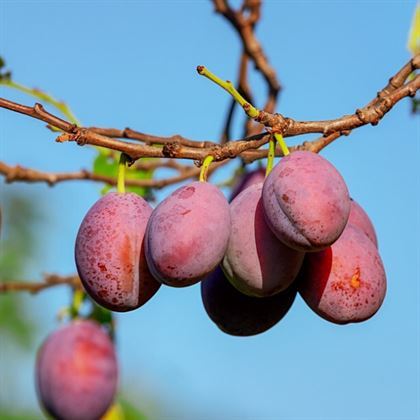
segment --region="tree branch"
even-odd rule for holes
[[[223,16],[233,25],[241,39],[245,51],[255,64],[256,69],[260,71],[265,79],[269,87],[270,95],[276,97],[281,88],[281,86],[277,78],[275,70],[270,66],[262,48],[253,31],[253,27],[258,20],[260,16],[261,0],[245,0],[242,8],[237,11],[231,8],[227,0],[212,0],[215,7],[215,11]],[[246,9],[250,10],[247,18],[243,12]]]
[[[134,160],[144,157],[160,157],[191,159],[202,162],[206,156],[212,155],[215,161],[221,161],[239,156],[253,160],[267,156],[267,151],[255,150],[268,143],[270,133],[264,133],[221,145],[214,142],[206,143],[188,140],[189,145],[185,145],[178,141],[171,142],[156,136],[144,135],[154,138],[152,141],[165,146],[142,145],[120,140],[98,132],[104,129],[94,129],[82,128],[63,120],[48,112],[39,104],[30,107],[0,98],[0,107],[24,114],[43,121],[64,131],[56,140],[60,142],[74,141],[81,145],[88,144],[104,147],[126,153]],[[296,148],[307,150],[318,150],[335,139],[358,127],[368,124],[376,125],[391,108],[399,101],[408,96],[414,96],[420,87],[420,75],[415,76],[412,80],[404,84],[402,80],[406,80],[409,74],[420,67],[420,55],[417,55],[398,72],[384,89],[378,93],[377,97],[364,107],[357,110],[354,114],[341,117],[334,120],[312,121],[297,121],[279,114],[271,114],[261,110],[256,120],[271,131],[281,132],[286,137],[310,133],[323,133],[323,139],[317,139],[312,142],[306,142]],[[120,135],[120,131],[113,129],[106,129],[108,134]]]
[[[87,180],[105,183],[111,185],[117,185],[117,178],[95,174],[86,170],[82,170],[77,172],[59,173],[51,173],[23,167],[19,165],[14,166],[10,166],[5,163],[0,161],[0,174],[5,176],[6,183],[18,182],[16,181],[32,183],[44,182],[51,186],[64,181]],[[182,169],[179,175],[162,179],[132,179],[126,178],[125,184],[131,186],[155,188],[158,189],[193,178],[198,178],[200,171],[200,167],[181,165]],[[149,169],[168,165],[161,165],[162,162],[155,162],[155,166],[151,161],[149,165],[145,163],[137,166],[149,167]],[[209,174],[213,173],[216,169],[223,165],[226,161],[210,165]],[[173,167],[171,164],[167,166]]]
[[[69,276],[61,276],[53,274],[49,275],[45,275],[43,281],[41,282],[14,281],[0,282],[0,293],[15,292],[25,291],[34,294],[39,292],[48,288],[66,284],[74,288],[82,288],[81,284],[80,279],[77,275]]]
[[[251,59],[254,63],[257,70],[261,72],[268,86],[268,91],[266,103],[263,109],[267,112],[273,113],[275,109],[278,95],[281,89],[281,86],[277,79],[276,72],[269,64],[261,45],[257,40],[255,34],[255,26],[259,22],[261,15],[261,0],[243,0],[242,6],[237,10],[232,9],[227,0],[212,0],[216,11],[227,19],[236,30],[241,40],[243,47],[243,51],[240,61],[238,83],[238,90],[245,98],[249,103],[253,103],[250,88],[248,84],[247,77],[248,73],[247,69],[248,60]],[[223,133],[222,138],[222,143],[231,139],[230,134],[230,128],[232,121],[236,102],[232,101],[228,111]],[[246,137],[261,133],[262,126],[254,123],[251,119],[246,119],[244,126],[244,136]]]

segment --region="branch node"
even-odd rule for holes
[[[356,109],[355,113],[359,119],[363,124],[366,124],[370,122],[370,121],[365,112],[365,110],[361,109]]]
[[[165,157],[174,158],[178,156],[182,148],[182,146],[177,142],[172,142],[174,143],[169,143],[165,144],[162,150],[162,152]]]
[[[42,114],[45,110],[42,104],[39,103],[35,103],[34,108],[33,106],[35,113],[39,114]]]

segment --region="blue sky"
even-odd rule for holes
[[[409,101],[401,101],[376,127],[361,127],[322,152],[343,174],[352,196],[366,209],[375,225],[388,280],[387,296],[379,313],[366,323],[338,327],[319,318],[298,298],[286,318],[267,333],[245,340],[224,335],[210,322],[202,308],[199,285],[181,290],[163,287],[153,299],[140,310],[118,316],[118,347],[122,368],[122,386],[142,408],[160,407],[161,411],[178,419],[411,420],[420,418],[419,403],[420,385],[419,200],[420,132],[418,118],[411,117]],[[228,23],[213,13],[210,1],[1,1],[0,6],[0,51],[18,82],[43,89],[66,101],[85,125],[135,128],[148,133],[167,135],[178,133],[194,139],[218,139],[228,101],[227,94],[196,74],[195,67],[202,63],[225,79],[236,79],[240,42]],[[257,34],[284,87],[277,111],[299,120],[334,118],[351,112],[369,102],[399,68],[410,59],[406,44],[415,1],[266,1]],[[45,220],[38,231],[43,243],[27,274],[28,279],[39,280],[43,272],[75,273],[73,255],[74,239],[84,214],[99,196],[99,184],[75,182],[49,188],[43,185],[1,186],[3,192],[14,187],[41,203]],[[0,112],[1,160],[49,171],[68,171],[91,167],[94,150],[72,144],[55,144],[53,135],[39,122],[4,110]],[[39,325],[36,346],[56,326],[55,313],[68,302],[68,291],[58,288],[27,299],[30,310]],[[31,378],[34,352],[17,374],[28,397],[15,404],[37,406]],[[259,74],[252,73],[251,81],[257,107],[262,105],[266,88]],[[30,105],[34,100],[1,87],[1,96]],[[224,170],[212,181],[220,181],[230,175]],[[238,122],[234,130],[238,137],[242,128]],[[290,144],[300,143],[303,139],[292,138]],[[161,199],[170,189],[158,194]]]

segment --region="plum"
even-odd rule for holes
[[[251,296],[261,297],[273,295],[287,288],[295,279],[302,264],[304,253],[290,248],[277,239],[266,223],[261,196],[263,185],[261,183],[252,185],[240,193],[231,203],[231,211],[232,229],[227,249],[222,265],[226,275],[233,285],[241,292]]]
[[[104,414],[112,403],[116,392],[118,375],[117,360],[113,344],[109,337],[98,323],[88,320],[76,320],[54,332],[45,340],[38,353],[35,373],[38,398],[46,411],[55,419],[68,420],[97,420]]]
[[[364,232],[375,245],[378,248],[378,243],[376,233],[373,225],[369,217],[362,207],[355,201],[351,198],[351,208],[348,223],[358,227],[358,228]]]
[[[152,210],[149,204],[141,197],[133,193],[109,193],[97,201],[88,212],[82,222],[76,240],[75,257],[78,273],[87,292],[97,303],[108,309],[116,311],[127,311],[135,309],[147,302],[157,291],[160,285],[151,274],[146,263],[144,248],[144,237],[146,226]]]
[[[342,177],[332,164],[317,154],[306,151],[296,151],[281,159],[268,176],[264,184],[262,198],[267,222],[277,237],[287,245],[295,249],[305,251],[317,251],[326,248],[336,241],[346,225],[350,211],[350,200],[348,190]]]
[[[265,172],[266,172],[265,168],[260,168],[241,174],[239,181],[234,187],[230,197],[230,202],[241,192],[246,189],[251,185],[264,182],[265,176]]]
[[[161,283],[176,287],[182,287],[191,285],[199,281],[214,269],[223,258],[228,242],[231,227],[229,205],[226,199],[218,188],[206,182],[193,182],[176,190],[158,205],[151,215],[146,232],[145,246],[147,262],[152,273]]]
[[[292,305],[296,295],[296,287],[293,285],[288,289],[274,296],[263,298],[251,297],[243,294],[233,287],[226,278],[221,268],[219,267],[201,282],[201,293],[203,304],[208,315],[213,322],[225,333],[235,336],[250,336],[265,332],[281,320],[286,314]]]
[[[298,291],[311,309],[326,320],[339,324],[364,321],[373,316],[379,309],[384,299],[386,291],[386,277],[383,265],[377,249],[373,243],[358,227],[348,224],[339,239],[330,247],[322,251],[306,254],[304,262],[298,280]]]

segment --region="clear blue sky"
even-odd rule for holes
[[[411,117],[408,99],[398,104],[377,127],[362,127],[323,151],[344,176],[353,197],[366,209],[375,225],[388,279],[388,292],[383,306],[377,315],[366,323],[338,327],[319,318],[298,298],[286,318],[269,332],[252,338],[233,338],[220,332],[207,317],[201,303],[199,285],[181,290],[164,287],[143,309],[118,316],[118,349],[122,366],[122,386],[141,407],[158,406],[176,419],[409,420],[420,419],[419,404],[420,387],[419,190],[420,134],[418,118]],[[41,88],[68,102],[84,125],[130,127],[154,134],[169,135],[179,133],[195,139],[217,139],[228,102],[227,94],[196,74],[195,66],[203,63],[223,78],[236,79],[240,44],[230,25],[213,13],[210,1],[0,1],[0,54],[4,56],[17,82]],[[328,119],[351,113],[371,100],[397,70],[410,59],[406,44],[415,1],[267,1],[257,34],[284,87],[277,111],[297,119]],[[74,239],[84,214],[98,197],[99,184],[75,182],[58,185],[51,189],[43,185],[3,187],[19,189],[42,203],[45,218],[39,232],[42,245],[27,274],[28,279],[39,280],[43,272],[75,273],[73,254]],[[0,114],[1,130],[1,160],[44,170],[65,171],[91,167],[94,151],[74,144],[55,144],[53,135],[38,121],[2,110]],[[39,325],[36,346],[56,326],[55,313],[68,302],[67,291],[56,289],[28,299],[28,310]],[[16,372],[26,399],[16,398],[16,405],[37,406],[32,383],[34,353]],[[257,73],[250,78],[258,107],[262,104],[266,87]],[[34,100],[2,87],[1,95],[30,105]],[[229,175],[224,171],[217,180]],[[302,139],[290,139],[291,145]]]

